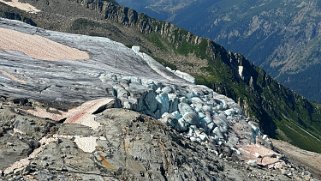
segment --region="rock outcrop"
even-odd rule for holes
[[[201,145],[186,138],[169,127],[150,117],[126,109],[108,109],[95,115],[97,121],[100,125],[97,130],[77,123],[59,123],[12,112],[7,108],[14,106],[3,102],[3,106],[0,110],[2,134],[0,136],[0,142],[6,142],[1,145],[0,170],[0,180],[91,180],[187,180],[196,180],[200,179],[207,180],[225,180],[229,179],[244,180],[250,178],[254,180],[288,180],[294,176],[281,175],[279,170],[268,170],[249,166],[235,158],[227,157],[228,150],[222,148],[222,156],[217,156],[214,150],[218,148],[211,144]],[[288,172],[297,175],[299,170]]]

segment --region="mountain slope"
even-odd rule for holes
[[[48,5],[43,1],[28,1],[37,8],[42,10],[42,13],[31,15],[13,9],[7,6],[1,6],[1,13],[7,17],[16,18],[17,16],[30,18],[36,24],[41,27],[70,32],[101,36],[105,36],[123,43],[128,46],[135,45],[140,45],[144,51],[150,54],[157,60],[165,65],[187,72],[195,76],[197,82],[208,86],[212,88],[216,91],[224,94],[234,99],[245,109],[247,114],[260,121],[263,131],[271,136],[286,140],[303,148],[321,153],[320,142],[320,109],[303,98],[276,82],[261,69],[256,67],[248,62],[243,56],[227,51],[222,47],[209,40],[196,36],[169,23],[157,21],[130,9],[122,7],[116,3],[108,1],[101,4],[95,1],[91,2],[83,1],[51,1]],[[68,6],[68,12],[64,9]],[[77,2],[81,3],[82,7]]]
[[[166,5],[156,9],[152,8],[157,3],[152,1],[143,1],[119,0],[119,2],[123,4],[155,17],[168,20],[197,34],[208,37],[223,45],[226,48],[243,54],[256,65],[263,67],[269,73],[283,84],[312,100],[321,102],[321,90],[320,77],[318,73],[321,62],[319,57],[321,50],[320,46],[321,36],[320,25],[321,15],[321,5],[320,1],[314,0],[294,0],[290,1],[268,0],[261,0],[257,1],[249,0],[228,0],[224,1],[220,0],[198,0],[180,7],[182,8],[170,11]],[[178,6],[183,2],[170,0],[162,3]]]

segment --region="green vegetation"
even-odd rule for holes
[[[167,51],[167,49],[163,43],[159,35],[160,34],[155,33],[151,33],[147,35],[147,39],[151,42],[156,46],[162,50],[165,51]]]
[[[286,120],[282,120],[277,124],[280,132],[281,130],[283,134],[278,134],[278,139],[286,140],[292,144],[311,151],[318,152],[320,153],[321,147],[321,141],[309,133],[308,133],[302,128],[296,124],[291,121]]]
[[[201,58],[202,59],[209,59],[210,57],[206,52],[208,45],[207,41],[204,38],[199,45],[192,44],[190,43],[185,40],[181,40],[183,41],[179,42],[181,44],[176,48],[176,52],[179,54],[184,55],[188,55],[190,53],[194,53],[196,56]]]

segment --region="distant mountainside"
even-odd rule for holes
[[[247,58],[255,64],[262,67],[275,78],[288,87],[303,95],[311,100],[321,102],[321,84],[319,71],[321,70],[321,2],[316,0],[224,0],[199,0],[181,1],[177,0],[157,1],[146,1],[118,0],[119,3],[128,6],[152,16],[158,18],[172,22],[196,34],[211,38],[228,49],[244,54]]]
[[[123,7],[112,1],[81,1],[77,0],[63,1],[58,0],[48,1],[41,1],[25,0],[43,12],[36,14],[29,14],[1,4],[0,9],[0,16],[25,21],[35,25],[49,29],[75,33],[106,37],[125,44],[129,47],[136,45],[141,46],[143,51],[151,55],[163,65],[189,73],[195,77],[198,84],[206,85],[214,90],[235,100],[253,120],[257,120],[265,133],[273,137],[288,141],[305,149],[321,153],[321,126],[320,121],[321,113],[320,108],[286,88],[274,80],[261,69],[253,65],[240,54],[234,53],[226,50],[221,46],[208,39],[202,38],[169,23],[156,20],[128,8]]]

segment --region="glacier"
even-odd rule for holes
[[[50,31],[28,25],[22,22],[0,19],[0,28],[9,29],[23,33],[40,36],[47,39],[84,52],[89,53],[89,58],[82,60],[63,60],[49,61],[34,58],[17,51],[0,50],[0,91],[2,96],[18,99],[25,98],[41,102],[51,102],[51,105],[78,105],[88,101],[104,98],[115,99],[114,107],[128,109],[143,113],[158,119],[163,123],[170,126],[188,139],[204,144],[208,143],[227,146],[234,150],[251,142],[251,131],[253,126],[248,123],[249,119],[245,117],[239,105],[229,98],[215,92],[208,87],[194,84],[195,80],[192,76],[178,70],[172,70],[163,66],[146,53],[140,51],[138,45],[129,48],[122,44],[106,38],[72,34]],[[242,136],[238,136],[239,131]]]

